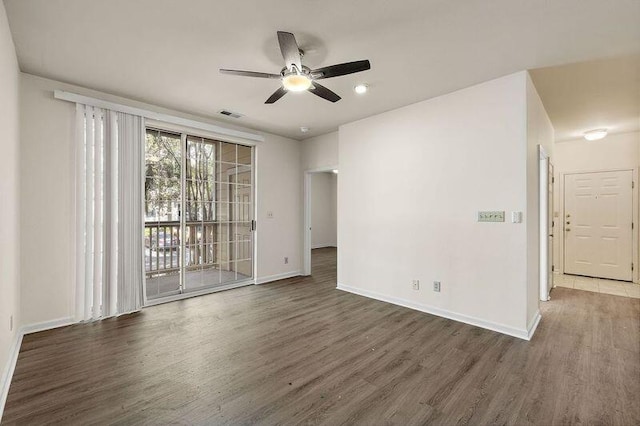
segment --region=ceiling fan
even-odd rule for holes
[[[273,104],[289,91],[308,91],[331,102],[337,102],[342,98],[329,89],[319,84],[317,80],[341,76],[364,71],[370,69],[370,62],[365,60],[350,62],[324,67],[312,70],[302,64],[302,59],[304,52],[300,50],[293,34],[288,32],[277,31],[280,49],[285,62],[285,67],[277,74],[238,70],[220,69],[220,73],[233,75],[281,80],[282,86],[277,90],[266,100],[265,104]]]

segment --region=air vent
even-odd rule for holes
[[[236,118],[240,118],[244,115],[226,110],[222,110],[218,113],[229,117]]]

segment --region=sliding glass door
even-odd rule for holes
[[[146,142],[146,168],[145,201],[146,213],[145,234],[147,299],[172,296],[191,291],[238,285],[251,280],[253,276],[253,147],[182,134],[174,134],[148,128]]]

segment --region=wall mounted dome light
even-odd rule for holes
[[[603,128],[601,129],[596,129],[588,131],[584,133],[584,138],[589,141],[593,141],[602,139],[607,136],[608,130],[609,129]]]

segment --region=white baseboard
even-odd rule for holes
[[[400,298],[388,296],[383,294],[338,283],[337,289],[366,297],[401,306],[468,324],[526,340],[530,340],[540,319],[539,312],[537,315],[537,319],[529,330],[525,329],[520,329],[505,325],[462,314],[420,303]]]
[[[1,421],[11,382],[17,361],[21,345],[23,334],[19,331],[15,333],[9,353],[9,356],[3,370],[2,375],[0,378],[0,421]]]
[[[542,317],[540,312],[539,309],[528,325],[527,330],[527,336],[526,340],[531,340],[539,324]]]
[[[18,358],[21,345],[24,335],[70,325],[76,322],[70,317],[23,326],[15,334],[6,365],[0,378],[0,421],[1,421],[11,382]]]
[[[265,284],[271,282],[289,278],[300,276],[302,275],[301,271],[291,271],[293,272],[288,272],[262,277],[257,278],[256,280],[256,284]]]
[[[77,322],[71,317],[67,317],[54,320],[37,323],[24,326],[21,327],[20,332],[24,335],[47,330],[51,329],[65,326],[70,325]]]

